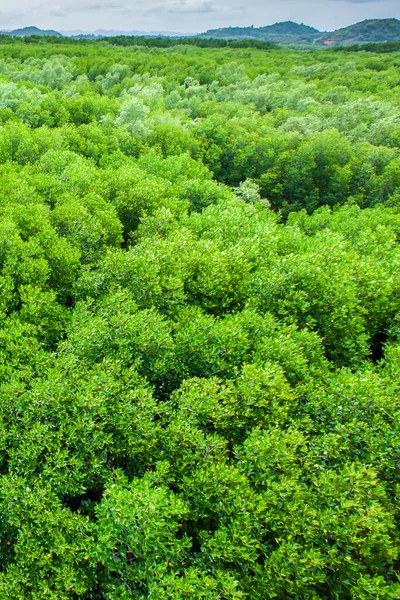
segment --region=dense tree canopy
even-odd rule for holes
[[[399,570],[400,352],[400,170],[399,53],[381,54],[223,48],[119,46],[105,43],[48,42],[0,44],[0,597],[42,600],[164,599],[393,600],[400,598]]]

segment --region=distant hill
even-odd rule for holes
[[[26,28],[17,29],[7,32],[6,36],[7,35],[15,37],[27,37],[35,35],[36,36],[49,36],[62,37],[62,34],[56,31],[52,30],[42,30],[34,26],[24,27]]]
[[[97,30],[91,33],[86,33],[81,31],[71,32],[64,32],[64,35],[84,39],[92,39],[113,37],[117,36],[132,37],[139,36],[144,38],[159,37],[173,38],[190,37],[220,40],[254,40],[258,42],[271,42],[281,44],[288,44],[334,46],[347,46],[385,42],[389,43],[400,42],[400,20],[393,18],[391,19],[376,19],[368,20],[331,32],[322,32],[315,28],[304,24],[300,24],[290,21],[281,22],[261,27],[229,27],[209,30],[204,33],[196,35],[173,32],[151,32],[108,30]],[[62,33],[52,30],[44,30],[31,26],[2,33],[6,35],[16,37],[43,36],[63,37]]]
[[[395,42],[400,41],[400,20],[394,19],[380,19],[368,20],[331,32],[320,32],[316,29],[303,24],[299,24],[289,21],[263,27],[231,27],[209,30],[198,37],[203,37],[221,39],[238,39],[242,38],[255,39],[278,43],[330,45],[336,46],[380,42]]]
[[[380,42],[395,42],[400,41],[400,20],[394,19],[380,19],[366,20],[348,27],[341,29],[335,31],[316,38],[315,42],[330,42],[335,45],[347,45]]]
[[[248,38],[274,42],[277,43],[312,43],[315,38],[321,35],[321,32],[314,28],[304,24],[300,24],[290,21],[286,21],[258,28],[252,27],[231,27],[209,30],[198,37],[206,37],[232,39]]]

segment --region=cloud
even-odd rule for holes
[[[30,13],[22,11],[4,11],[0,10],[0,17],[1,29],[4,26],[13,26],[16,21],[24,22],[26,20],[30,18]]]
[[[119,0],[90,0],[86,2],[64,0],[64,2],[55,6],[49,6],[49,2],[43,2],[33,7],[32,10],[35,11],[47,12],[53,16],[67,15],[72,13],[91,12],[100,12],[105,14],[109,11],[131,9],[126,3]]]
[[[216,12],[211,0],[169,0],[161,5],[155,6],[145,11],[146,16],[158,13],[177,14],[175,13],[184,14],[191,14],[195,13],[200,14]]]
[[[100,11],[120,9],[124,9],[129,8],[124,3],[108,1],[107,0],[103,2],[101,1],[92,2],[85,5],[80,3],[76,8],[76,10],[91,11]]]
[[[328,0],[331,2],[342,2],[350,4],[367,4],[377,3],[375,4],[384,3],[388,1],[386,0]]]
[[[245,0],[162,0],[83,0],[0,0],[0,28],[15,28],[33,24],[44,29],[52,29],[92,31],[105,28],[128,31],[165,31],[197,32],[218,27],[255,25],[260,26],[280,21],[290,20],[307,23],[321,30],[332,30],[367,19],[378,18],[400,17],[400,0]]]
[[[49,15],[55,17],[64,17],[68,14],[58,6],[53,6],[50,10]]]

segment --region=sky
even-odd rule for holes
[[[337,29],[365,19],[376,18],[400,18],[400,0],[146,0],[35,0],[0,0],[0,29],[10,29],[32,25],[45,29],[55,29],[59,31],[109,29],[195,33],[218,27],[231,26],[246,26],[253,25],[257,27],[287,20],[306,23],[323,31]]]

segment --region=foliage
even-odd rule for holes
[[[52,38],[0,43],[0,596],[38,600],[161,599],[395,600],[399,598],[400,298],[400,134],[398,53],[298,52],[223,43],[121,39],[93,42]]]

